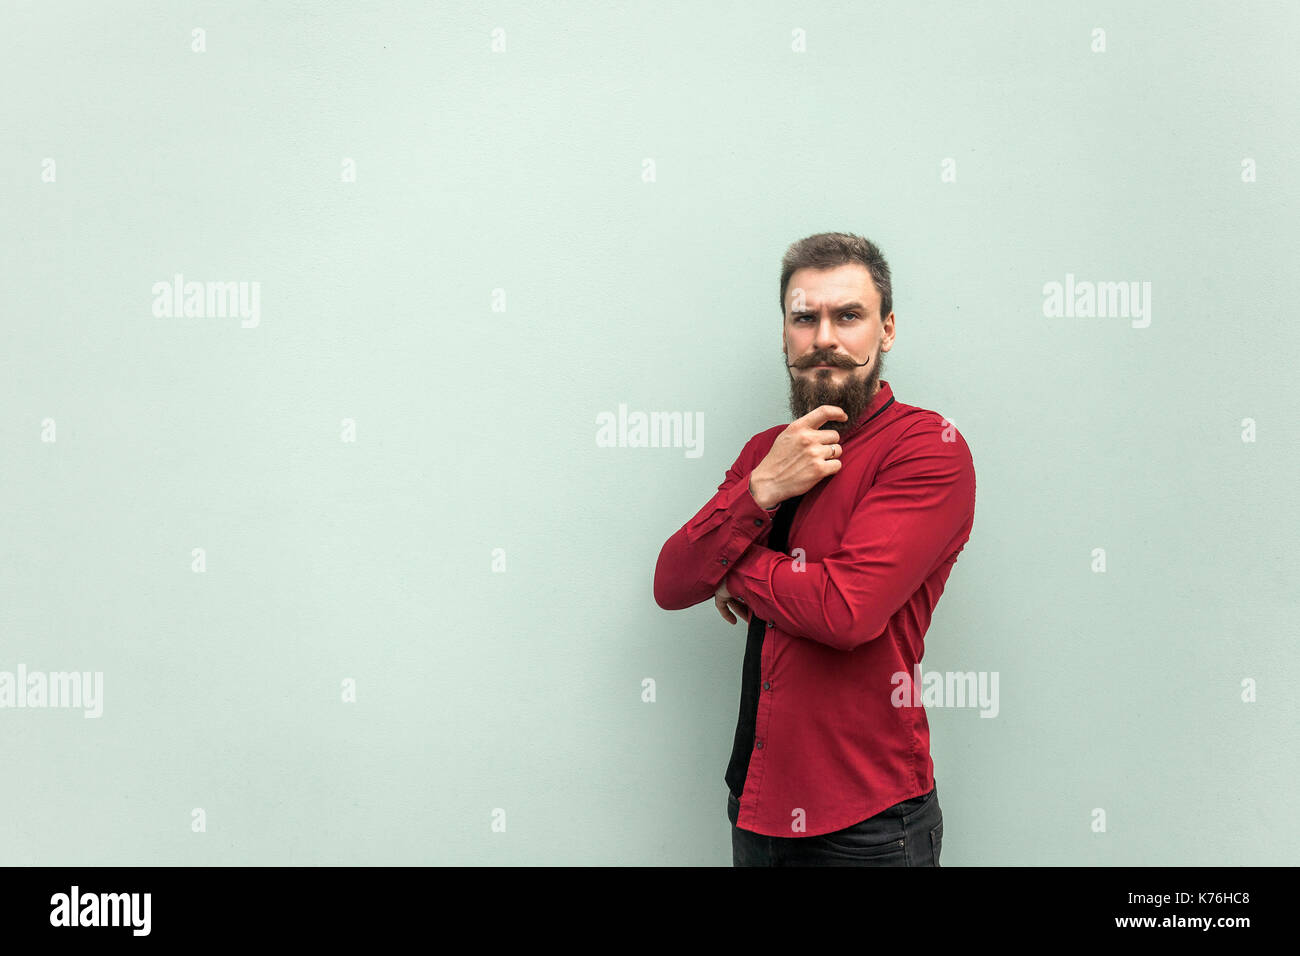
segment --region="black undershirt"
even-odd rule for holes
[[[739,712],[731,757],[724,778],[732,794],[738,797],[742,793],[754,744],[757,708],[761,691],[760,684],[762,647],[768,623],[751,610],[742,669],[742,682]],[[794,514],[801,499],[802,495],[782,501],[774,517],[767,547],[783,554],[788,551],[788,535]],[[729,817],[733,825],[737,822],[737,811],[729,804]]]

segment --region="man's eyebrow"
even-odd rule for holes
[[[865,306],[858,302],[851,302],[835,307],[832,311],[842,312],[847,310],[854,309],[861,311],[866,311]],[[805,310],[792,311],[791,316],[795,315],[814,314],[814,310],[803,309]]]

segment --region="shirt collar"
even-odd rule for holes
[[[893,395],[891,387],[888,381],[881,379],[877,390],[866,408],[850,428],[841,435],[841,444],[851,437],[861,433],[867,423],[873,419],[885,408],[893,402]]]

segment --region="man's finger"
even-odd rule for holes
[[[732,614],[726,603],[719,598],[715,598],[715,604],[724,620],[733,625],[736,623],[736,619]]]
[[[832,419],[844,421],[848,418],[847,413],[837,406],[828,404],[819,406],[808,413],[799,420],[813,428],[818,428],[827,421]]]
[[[747,606],[738,599],[733,598],[727,604],[734,605],[734,609],[736,614],[748,623],[750,619],[751,613]]]

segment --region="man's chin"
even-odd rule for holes
[[[849,412],[847,405],[853,404],[844,390],[818,390],[813,392],[798,392],[792,397],[791,408],[794,418],[799,418],[823,405],[832,405]],[[819,427],[826,429],[832,429],[840,432],[852,422],[834,420],[829,420]]]
[[[870,380],[845,387],[829,387],[815,383],[792,380],[790,406],[794,418],[799,418],[822,405],[834,405],[844,410],[849,417],[846,421],[831,420],[821,424],[821,428],[834,430],[841,434],[852,427],[869,402],[869,389],[874,388],[874,381]]]

